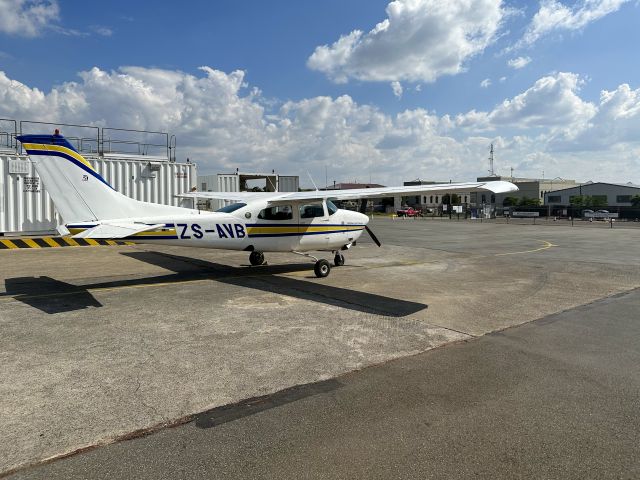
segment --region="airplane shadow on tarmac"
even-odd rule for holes
[[[269,265],[254,267],[235,267],[193,258],[157,252],[127,252],[123,255],[176,272],[174,277],[168,281],[178,281],[183,276],[201,278],[206,278],[223,283],[326,304],[361,312],[396,317],[403,317],[426,309],[429,305],[384,296],[279,276],[279,274],[310,270],[310,263],[299,264]]]
[[[26,277],[5,279],[6,293],[0,296],[13,296],[15,299],[49,314],[59,313],[102,306],[88,290],[110,289],[140,285],[150,285],[191,281],[196,280],[208,280],[321,303],[361,312],[394,317],[403,317],[427,309],[428,305],[384,296],[279,276],[281,274],[299,271],[309,271],[310,264],[267,265],[258,267],[234,267],[193,258],[157,252],[148,251],[144,252],[127,252],[122,255],[175,272],[166,275],[79,285],[74,285],[46,277]]]
[[[80,287],[45,276],[43,277],[20,277],[5,279],[6,296],[11,296],[15,299],[49,314],[60,313],[84,309],[90,307],[103,307],[86,288]]]

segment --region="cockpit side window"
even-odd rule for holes
[[[329,200],[326,201],[326,202],[328,213],[330,216],[334,214],[338,211],[338,208]]]
[[[272,207],[266,208],[260,211],[258,215],[258,219],[265,220],[280,221],[293,219],[293,211],[291,205],[280,205]]]
[[[324,211],[323,204],[320,202],[316,203],[300,205],[300,219],[311,218],[324,217]]]

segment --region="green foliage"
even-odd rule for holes
[[[572,206],[593,207],[600,207],[607,206],[607,201],[606,196],[588,196],[584,195],[580,196],[570,196],[570,203]]]
[[[633,207],[640,207],[640,195],[634,195],[631,199],[631,203]]]
[[[520,199],[519,205],[522,206],[539,206],[540,204],[540,200],[536,198],[532,198],[524,197]]]
[[[445,194],[442,198],[442,203],[445,204],[459,204],[461,199],[459,195],[455,194],[451,194],[451,199],[449,199],[450,195],[449,194]]]
[[[579,195],[575,196],[571,196],[570,199],[570,204],[573,206],[586,206],[586,197],[584,196]]]
[[[507,196],[503,201],[503,206],[507,207],[510,206],[517,206],[519,201],[517,197]]]

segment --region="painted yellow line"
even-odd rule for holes
[[[116,242],[112,240],[106,240],[107,243],[112,246],[117,245],[117,242]]]
[[[549,249],[553,247],[557,247],[558,245],[553,244],[550,242],[542,240],[537,240],[544,244],[542,247],[535,249],[523,251],[514,252],[500,253],[494,255],[497,256],[502,256],[522,254],[533,253]]]
[[[10,249],[16,249],[18,248],[12,241],[8,240],[0,240],[0,242]]]
[[[83,240],[88,243],[88,244],[92,246],[96,246],[101,245],[98,242],[92,239],[91,239],[88,238]]]

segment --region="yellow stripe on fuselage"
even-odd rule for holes
[[[250,235],[263,234],[299,234],[321,232],[329,232],[360,231],[365,227],[361,226],[342,225],[326,226],[320,225],[296,226],[294,225],[290,227],[260,226],[261,227],[248,227],[246,232]]]
[[[27,152],[32,151],[53,151],[63,153],[72,157],[95,172],[95,170],[91,164],[81,155],[73,150],[63,146],[57,145],[41,144],[37,144],[25,143],[23,145]]]

